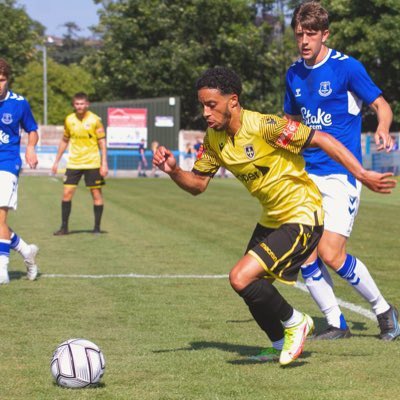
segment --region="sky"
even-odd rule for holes
[[[61,26],[68,22],[75,22],[81,29],[78,36],[87,37],[91,36],[91,31],[87,28],[92,25],[97,25],[98,20],[97,10],[102,7],[94,4],[93,0],[17,0],[17,4],[25,7],[27,13],[32,19],[41,23],[46,29],[46,35],[52,35],[61,37],[66,33],[66,29]]]

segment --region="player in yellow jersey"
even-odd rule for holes
[[[52,168],[53,174],[57,173],[58,165],[63,154],[69,145],[69,155],[66,172],[64,178],[64,187],[62,201],[62,224],[60,229],[53,234],[56,235],[64,235],[69,233],[68,226],[69,218],[71,211],[72,199],[82,175],[84,176],[86,186],[90,189],[93,200],[94,208],[94,226],[93,233],[101,233],[100,226],[104,205],[103,197],[101,188],[105,183],[104,178],[108,173],[107,154],[105,134],[103,125],[100,118],[89,110],[89,101],[88,96],[84,93],[78,93],[73,96],[72,102],[75,112],[68,115],[65,120],[64,129],[64,134],[59,146],[55,161]]]
[[[154,155],[153,164],[169,175],[176,184],[194,196],[205,191],[211,179],[220,167],[224,167],[240,180],[250,193],[259,200],[263,208],[261,217],[250,240],[245,254],[232,269],[229,276],[231,286],[243,298],[256,322],[271,340],[273,347],[255,358],[261,360],[279,359],[281,365],[288,365],[301,354],[306,337],[313,329],[313,322],[310,316],[296,310],[286,301],[272,284],[275,279],[288,284],[294,284],[301,266],[314,262],[317,258],[316,247],[323,231],[322,198],[317,188],[304,170],[305,164],[301,152],[305,147],[314,146],[320,147],[336,160],[341,163],[366,186],[377,192],[388,193],[396,185],[396,181],[390,178],[391,174],[382,174],[365,170],[353,155],[330,135],[312,129],[298,122],[242,109],[239,100],[242,88],[240,79],[234,71],[226,68],[216,67],[205,72],[197,81],[198,98],[203,108],[203,115],[208,125],[202,154],[191,171],[184,171],[178,165],[172,152],[161,145]]]

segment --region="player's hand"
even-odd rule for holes
[[[387,194],[391,193],[393,188],[395,188],[397,184],[397,180],[390,177],[394,176],[392,172],[385,173],[380,173],[373,171],[368,171],[366,169],[361,179],[360,178],[361,182],[371,190],[378,193]]]
[[[384,151],[389,152],[393,149],[394,143],[393,139],[389,133],[389,132],[382,130],[378,128],[374,135],[375,143],[377,147],[377,151],[386,150]]]
[[[27,146],[26,151],[25,158],[26,162],[29,166],[31,169],[35,169],[38,163],[37,155],[33,146]]]
[[[177,165],[176,160],[172,152],[164,147],[165,146],[160,146],[155,153],[153,157],[153,165],[158,168],[162,171],[168,174],[172,173],[176,168]]]
[[[106,165],[102,165],[100,168],[100,174],[102,177],[106,177],[108,174],[108,166]]]
[[[53,175],[56,175],[58,170],[58,162],[55,162],[52,167],[51,170]]]

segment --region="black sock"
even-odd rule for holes
[[[100,230],[100,227],[102,215],[104,207],[104,205],[94,205],[94,216],[95,222],[94,229],[96,230]]]
[[[68,228],[69,217],[71,212],[72,202],[70,201],[62,201],[62,225],[61,227],[65,229],[69,229]]]
[[[260,279],[253,282],[241,291],[239,294],[244,300],[248,306],[253,317],[262,330],[265,332],[271,341],[278,341],[284,337],[284,330],[281,321],[285,321],[291,317],[293,313],[293,309],[271,283],[264,279]]]

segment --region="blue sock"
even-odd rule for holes
[[[14,232],[11,232],[11,243],[10,245],[11,249],[15,249],[18,245],[20,241],[20,237]]]
[[[10,253],[10,241],[8,240],[0,239],[0,255],[4,256],[9,257]]]
[[[340,269],[336,271],[338,275],[347,280],[350,284],[354,286],[358,284],[360,282],[360,278],[356,275],[354,271],[356,266],[357,259],[351,255],[347,253],[346,259],[343,265]]]

